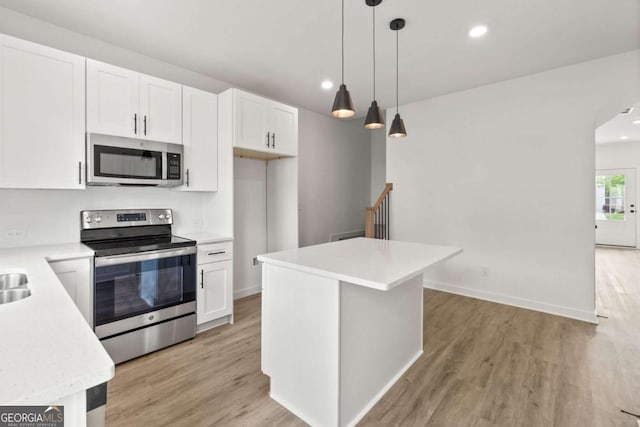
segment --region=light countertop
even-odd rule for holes
[[[189,239],[194,240],[199,244],[217,243],[221,242],[230,241],[234,240],[232,236],[224,235],[203,231],[201,232],[179,233],[178,232],[178,236]]]
[[[357,238],[266,254],[258,256],[258,260],[269,263],[380,290],[390,290],[408,279],[421,273],[431,266],[461,253],[461,248],[398,241],[363,238]]]
[[[27,274],[31,296],[23,300],[0,305],[0,404],[47,404],[110,380],[114,375],[114,364],[49,265],[48,261],[88,257],[93,256],[93,250],[79,243],[7,249],[0,249],[0,273],[11,272],[23,272]]]

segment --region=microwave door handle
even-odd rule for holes
[[[167,163],[168,161],[167,152],[163,150],[162,155],[162,174],[161,179],[164,180],[168,180],[168,167]]]

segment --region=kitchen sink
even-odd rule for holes
[[[30,296],[32,292],[28,289],[24,288],[18,289],[11,289],[0,291],[0,305],[3,304],[21,300]]]
[[[28,280],[26,275],[22,273],[8,273],[6,274],[0,274],[0,291],[2,291],[14,288],[28,284]]]

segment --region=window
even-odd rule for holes
[[[595,178],[596,201],[595,208],[596,216],[596,220],[607,221],[623,221],[626,219],[625,206],[625,175],[600,175]]]

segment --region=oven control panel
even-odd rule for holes
[[[173,214],[171,209],[127,209],[123,210],[89,210],[81,212],[81,229],[88,229],[107,228],[136,226],[155,225],[169,225],[173,224]]]

